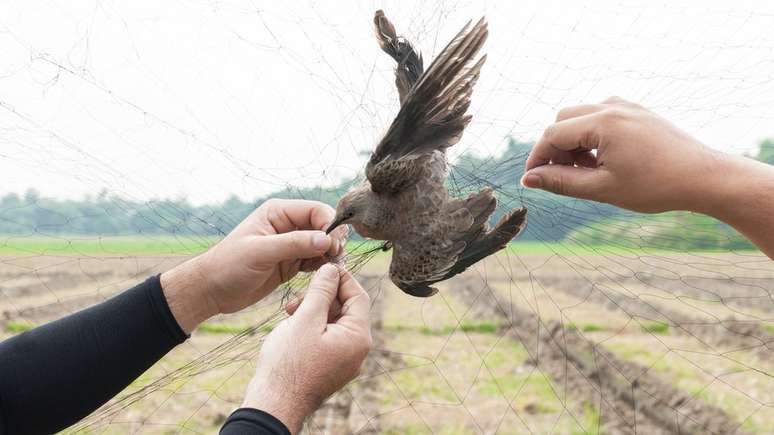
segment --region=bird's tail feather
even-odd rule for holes
[[[493,229],[481,234],[476,239],[469,243],[459,256],[457,261],[442,279],[447,279],[464,271],[471,265],[492,254],[506,247],[508,242],[520,234],[526,225],[527,208],[518,208],[510,211],[503,216]]]

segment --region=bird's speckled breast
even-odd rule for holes
[[[428,156],[428,160],[423,166],[425,172],[417,183],[394,196],[380,197],[382,208],[390,211],[389,221],[384,226],[386,234],[384,239],[395,241],[408,236],[414,237],[440,218],[449,196],[443,183],[448,172],[445,153],[437,150]]]

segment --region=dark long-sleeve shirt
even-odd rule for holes
[[[0,435],[52,433],[70,426],[86,416],[117,394],[173,348],[188,338],[172,316],[157,275],[136,286],[99,304],[6,340],[0,343]],[[221,434],[289,434],[288,430],[279,420],[264,412],[252,409],[240,409],[232,414],[221,429]]]

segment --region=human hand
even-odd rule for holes
[[[526,172],[521,183],[526,187],[539,188],[558,194],[603,202],[640,212],[659,212],[671,210],[707,211],[706,193],[710,188],[707,174],[725,162],[727,156],[711,150],[661,117],[638,105],[613,96],[601,103],[568,107],[560,111],[554,124],[547,128],[527,159]]]
[[[335,211],[327,205],[313,201],[272,199],[262,204],[221,241],[205,253],[186,262],[161,275],[161,284],[173,314],[183,330],[188,334],[201,322],[216,314],[234,312],[253,304],[301,271],[310,271],[318,268],[328,260],[324,256],[338,256],[342,253],[348,227],[343,226],[327,236],[324,231],[335,215]]]
[[[294,434],[299,432],[305,418],[317,409],[324,400],[356,377],[371,345],[369,314],[370,306],[369,296],[351,274],[331,264],[325,264],[314,276],[302,301],[290,304],[286,308],[290,316],[279,324],[266,338],[259,354],[255,376],[250,383],[242,406],[265,411],[282,421]]]

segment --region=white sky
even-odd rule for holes
[[[731,152],[752,151],[759,139],[774,134],[774,2],[539,1],[397,2],[357,1],[298,2],[184,1],[32,1],[0,2],[0,194],[34,187],[47,196],[79,198],[102,189],[133,199],[186,196],[196,203],[221,201],[233,193],[248,200],[285,186],[331,184],[358,171],[364,160],[357,152],[372,148],[398,109],[390,58],[379,50],[372,33],[373,11],[382,7],[398,29],[420,47],[427,62],[467,20],[485,15],[490,23],[488,59],[473,97],[473,122],[455,152],[471,149],[483,155],[501,152],[507,135],[529,140],[539,136],[561,106],[597,101],[615,93],[657,110],[710,145]]]

